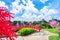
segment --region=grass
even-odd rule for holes
[[[60,38],[57,36],[49,36],[49,40],[60,40]]]
[[[52,33],[57,34],[58,34],[57,30],[55,29],[43,29],[46,30]]]

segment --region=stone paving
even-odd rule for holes
[[[32,34],[28,36],[22,36],[24,37],[20,36],[15,40],[48,40],[48,36],[53,35],[57,35],[52,33],[51,33],[47,31],[41,30],[41,32],[37,32]]]

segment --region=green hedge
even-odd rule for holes
[[[32,28],[22,28],[21,30],[17,31],[18,34],[22,36],[25,36],[30,34],[34,32],[34,29]]]
[[[57,36],[49,36],[49,40],[60,40],[60,38]]]

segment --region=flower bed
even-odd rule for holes
[[[24,28],[32,28],[36,31],[40,31],[41,29],[41,27],[39,26],[31,25],[27,25],[25,26],[21,25],[18,27],[14,26],[14,30],[16,31],[21,29]]]

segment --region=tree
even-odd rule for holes
[[[21,21],[17,21],[19,24],[20,26],[21,22]]]
[[[17,21],[13,21],[13,25],[16,25]]]
[[[39,23],[36,21],[35,21],[31,24],[36,25]]]
[[[29,23],[25,21],[22,23],[28,25]]]
[[[53,28],[57,26],[59,26],[59,22],[58,22],[54,20],[52,21],[51,22],[50,20],[49,25]]]
[[[40,21],[40,26],[43,28],[51,28],[51,27],[48,23],[48,22],[43,19]]]
[[[57,20],[53,20],[49,22],[49,25],[53,28],[57,27],[56,28],[60,39],[60,31],[59,22]]]
[[[12,18],[14,17],[10,15],[13,14],[8,11],[7,10],[5,7],[0,7],[0,35],[5,35],[5,36],[10,38],[10,40],[13,40],[12,36],[16,37],[16,35],[12,28],[13,28],[12,24],[8,21]]]

